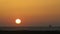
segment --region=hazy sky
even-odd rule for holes
[[[20,18],[22,21],[23,22],[19,25],[18,26],[46,26],[50,24],[55,25],[60,25],[60,0],[0,0],[0,26],[17,26],[17,24],[15,23],[15,19]]]

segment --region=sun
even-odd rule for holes
[[[16,24],[20,24],[21,23],[21,19],[17,19],[15,20]]]

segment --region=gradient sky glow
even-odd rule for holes
[[[22,21],[23,22],[19,25],[18,26],[48,26],[50,24],[59,26],[57,25],[60,25],[60,0],[0,0],[0,26],[17,26],[17,23],[16,25],[15,23],[15,19],[20,18]]]

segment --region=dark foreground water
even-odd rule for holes
[[[49,33],[47,34],[52,33],[57,33],[55,32],[59,33],[60,31],[60,27],[0,27],[0,33],[2,33],[7,34],[5,33],[9,34],[13,33],[14,34],[19,34],[23,33],[21,34],[26,33],[31,34],[31,33],[35,34],[36,32],[36,34],[41,33],[46,34],[44,33]]]

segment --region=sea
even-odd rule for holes
[[[21,30],[30,31],[60,31],[60,27],[0,27],[0,31],[23,31]]]

